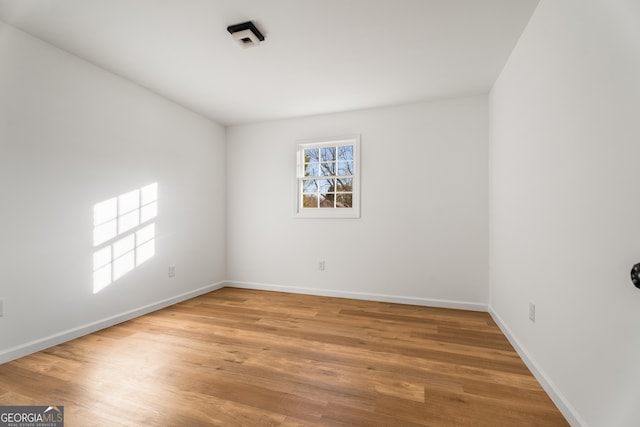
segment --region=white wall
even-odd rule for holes
[[[542,0],[490,95],[491,138],[490,157],[490,259],[491,307],[531,362],[545,376],[548,386],[575,426],[640,426],[640,338],[640,290],[633,287],[628,276],[632,265],[640,261],[640,167],[640,3],[634,0]],[[536,303],[537,315],[535,324],[528,320],[528,302]]]
[[[485,309],[488,298],[488,181],[487,162],[488,137],[487,96],[480,96],[420,104],[236,126],[227,129],[227,243],[227,276],[234,285],[386,300]],[[296,139],[337,136],[361,133],[361,219],[293,219]],[[319,260],[326,260],[326,271],[318,271]]]
[[[0,317],[0,362],[178,299],[225,278],[225,132],[224,128],[75,57],[0,23],[0,282],[0,298],[4,299],[4,317]],[[92,278],[93,204],[153,182],[160,184],[155,257],[99,293],[93,295]],[[170,264],[176,266],[176,278],[168,279],[166,269]]]

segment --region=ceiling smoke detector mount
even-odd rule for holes
[[[234,39],[244,48],[254,47],[259,45],[265,38],[264,36],[251,21],[228,26],[227,29]]]

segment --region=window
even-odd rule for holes
[[[295,215],[299,217],[322,218],[359,218],[359,148],[360,136],[354,136],[300,141],[298,145],[297,156],[296,201]]]
[[[94,242],[93,271],[93,288],[95,294],[155,255],[155,223],[149,221],[157,216],[158,210],[158,187],[157,182],[149,185],[104,201],[94,205],[94,221],[93,238]],[[117,236],[127,235],[116,240]]]

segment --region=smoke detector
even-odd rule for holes
[[[234,39],[244,48],[254,47],[259,45],[265,38],[264,36],[251,21],[228,26],[227,29]]]

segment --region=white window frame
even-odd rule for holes
[[[360,135],[348,135],[339,137],[308,139],[297,141],[296,162],[294,218],[360,218]],[[345,146],[349,145],[353,146],[353,169],[351,177],[353,179],[352,184],[352,208],[303,208],[303,183],[305,176],[305,160],[304,155],[305,149]]]

